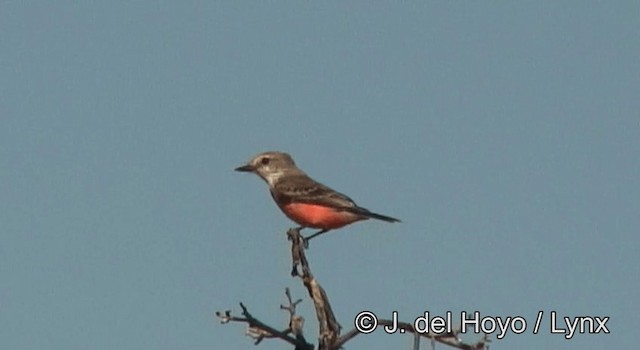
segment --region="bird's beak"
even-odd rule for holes
[[[246,165],[245,165],[238,167],[234,169],[235,171],[244,172],[252,172],[254,171],[254,167],[248,164]]]

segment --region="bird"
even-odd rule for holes
[[[401,221],[396,218],[376,213],[359,206],[349,197],[309,177],[304,171],[297,167],[292,157],[287,153],[275,151],[267,151],[255,156],[245,164],[234,169],[235,171],[253,173],[259,176],[268,184],[271,196],[277,205],[288,218],[300,225],[297,229],[312,228],[320,230],[305,238],[305,245],[311,239],[332,230],[340,228],[362,220],[375,219],[392,223]]]

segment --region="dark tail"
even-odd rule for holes
[[[384,221],[393,223],[394,222],[401,222],[400,220],[395,218],[379,214],[371,212],[369,212],[365,214],[365,215],[372,218]]]
[[[395,222],[401,222],[401,220],[391,217],[376,213],[370,211],[364,208],[358,207],[354,207],[356,208],[345,208],[345,210],[371,218],[380,220],[392,223]]]

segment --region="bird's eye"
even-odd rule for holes
[[[270,160],[268,157],[265,157],[261,159],[261,164],[265,165],[269,164]]]

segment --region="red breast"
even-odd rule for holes
[[[302,226],[323,229],[334,229],[342,227],[357,221],[366,219],[367,218],[345,211],[339,211],[333,208],[316,204],[302,203],[289,203],[281,206],[282,211],[291,219]]]

